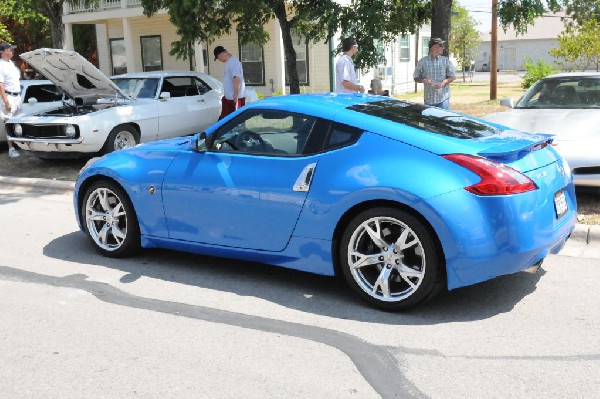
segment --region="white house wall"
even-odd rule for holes
[[[128,72],[137,72],[142,70],[141,48],[140,36],[160,35],[164,70],[190,70],[190,60],[177,59],[169,54],[172,42],[178,40],[175,27],[170,23],[168,14],[160,13],[150,18],[140,15],[141,6],[110,11],[69,14],[62,18],[70,24],[82,23],[96,24],[99,68],[107,75],[112,75],[110,51],[110,40],[125,38],[125,28],[130,32],[129,48],[127,48],[128,60],[133,60],[133,68],[128,64]],[[386,49],[386,73],[383,80],[384,88],[395,94],[413,91],[415,86],[412,77],[415,65],[415,36],[410,34],[410,60],[401,62],[398,40]],[[275,41],[280,39],[278,22],[273,18],[265,28],[269,33],[271,41],[264,45],[264,85],[252,86],[266,97],[281,92],[284,87],[282,67],[278,61],[282,50]],[[307,53],[309,85],[299,87],[302,92],[317,93],[330,91],[330,63],[329,44],[321,42],[309,44]],[[230,52],[239,57],[239,45],[236,33],[223,36],[208,45],[207,52],[208,56],[206,72],[222,81],[224,63],[214,60],[212,51],[215,45],[222,45]],[[374,76],[374,70],[359,71],[360,83],[367,87]],[[429,30],[425,29],[419,36],[419,44],[423,37],[430,37]],[[422,45],[418,45],[418,58],[423,57]],[[336,36],[332,47],[336,47],[340,39]],[[127,20],[117,15],[118,10],[126,16]],[[391,74],[387,74],[387,67],[392,67]],[[195,70],[201,70],[203,66],[196,66]],[[289,94],[289,87],[285,87],[285,92]]]

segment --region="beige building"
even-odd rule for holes
[[[505,32],[500,28],[498,28],[497,39],[498,43],[497,52],[497,61],[499,70],[516,70],[520,71],[524,70],[525,59],[529,58],[536,62],[542,60],[553,65],[556,59],[548,53],[552,48],[558,47],[558,42],[557,37],[565,28],[562,19],[565,13],[548,13],[536,19],[534,24],[528,27],[527,32],[522,35],[518,35],[514,29],[510,28]],[[489,71],[489,67],[491,63],[491,35],[488,33],[481,37],[482,42],[478,48],[478,54],[475,60],[475,71]]]
[[[160,70],[194,70],[208,73],[222,81],[223,75],[223,64],[212,57],[212,47],[222,45],[242,61],[247,84],[266,96],[290,92],[286,82],[283,46],[279,24],[272,19],[267,27],[271,40],[263,46],[252,44],[241,44],[235,34],[221,37],[212,44],[195,44],[195,59],[189,60],[177,59],[169,54],[172,42],[178,40],[175,27],[170,23],[168,14],[163,9],[151,18],[144,16],[140,0],[100,0],[98,6],[87,9],[82,3],[74,6],[64,3],[63,20],[66,29],[66,48],[73,50],[73,24],[94,24],[96,29],[99,68],[107,75],[129,72]],[[416,61],[427,52],[427,43],[430,36],[428,27],[416,35],[405,35],[385,47],[387,63],[359,74],[361,83],[368,88],[372,78],[380,78],[385,89],[392,93],[402,93],[415,90],[415,85],[412,76]],[[331,56],[330,45],[325,43],[305,43],[299,38],[294,38],[301,88],[302,92],[328,92],[335,86],[331,81],[335,60]],[[339,37],[334,39],[335,43],[339,42]]]

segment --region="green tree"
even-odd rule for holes
[[[553,74],[557,73],[558,71],[554,66],[542,60],[540,60],[536,63],[529,57],[525,59],[524,66],[526,72],[523,77],[523,81],[521,85],[524,89],[528,88],[532,85],[539,80]]]
[[[245,43],[251,42],[263,45],[270,39],[263,27],[275,17],[281,29],[291,93],[300,93],[296,62],[296,56],[292,40],[292,30],[310,42],[327,41],[340,29],[343,36],[354,36],[360,44],[361,50],[355,60],[357,68],[362,69],[378,65],[382,60],[382,55],[378,48],[378,43],[390,42],[401,33],[413,32],[425,21],[429,18],[429,3],[418,0],[407,1],[399,0],[353,0],[347,5],[343,6],[334,0],[175,0],[142,0],[145,15],[151,16],[161,9],[168,9],[171,23],[175,26],[180,39],[172,44],[171,54],[185,59],[193,55],[193,42],[210,42],[224,34],[230,34],[235,26],[240,42]]]
[[[47,18],[42,14],[31,9],[24,7],[21,1],[15,0],[3,0],[0,4],[0,39],[17,44],[17,52],[26,51],[36,47],[40,44],[46,44],[49,40],[49,32],[47,28]]]
[[[480,43],[480,35],[476,28],[479,23],[473,19],[465,8],[458,5],[453,6],[454,15],[452,15],[451,28],[449,40],[450,46],[453,50],[453,53],[458,61],[460,66],[463,71],[463,81],[465,81],[465,70],[471,67],[471,63],[476,53],[476,48]]]
[[[587,21],[582,21],[581,25],[577,26],[567,26],[566,30],[558,36],[558,47],[552,48],[549,52],[552,56],[558,59],[557,63],[563,70],[572,70],[574,69],[584,71],[589,65],[595,65],[597,72],[600,66],[600,40],[597,39],[600,37],[600,26],[597,21],[591,19]]]

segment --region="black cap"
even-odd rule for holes
[[[435,45],[437,44],[438,45],[444,46],[445,42],[440,38],[431,38],[429,41],[428,47],[430,48]]]
[[[228,51],[222,46],[216,46],[213,51],[215,59],[214,57],[215,62],[216,61],[218,57],[218,55],[222,53]]]
[[[17,47],[17,46],[11,44],[6,42],[2,42],[1,44],[0,42],[0,52],[3,52],[8,49],[13,49]]]
[[[351,37],[347,37],[342,40],[342,50],[345,52],[350,50],[353,46],[357,46],[357,42],[355,38]]]

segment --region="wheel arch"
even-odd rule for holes
[[[438,257],[440,261],[441,274],[439,274],[446,282],[447,276],[446,263],[442,245],[439,237],[432,225],[423,215],[413,208],[405,204],[390,200],[369,200],[355,205],[347,210],[338,221],[334,230],[332,242],[332,252],[334,271],[336,275],[340,276],[341,272],[339,259],[340,243],[344,230],[355,217],[362,212],[369,209],[381,207],[390,207],[398,209],[408,213],[417,218],[425,227],[432,236]]]
[[[77,193],[77,211],[79,218],[80,222],[83,227],[84,220],[84,216],[82,213],[82,207],[85,195],[85,194],[91,185],[99,181],[103,181],[104,180],[109,181],[120,187],[127,196],[127,198],[132,204],[133,202],[130,195],[122,184],[117,180],[111,177],[104,175],[93,175],[86,179],[79,187]],[[137,214],[136,219],[137,221]]]
[[[120,123],[111,128],[107,135],[104,143],[102,147],[103,150],[105,150],[108,144],[108,140],[109,140],[113,131],[118,128],[121,127],[125,126],[130,127],[133,129],[136,136],[135,138],[138,144],[139,143],[141,142],[141,128],[139,124],[135,122],[123,122],[125,123]]]

